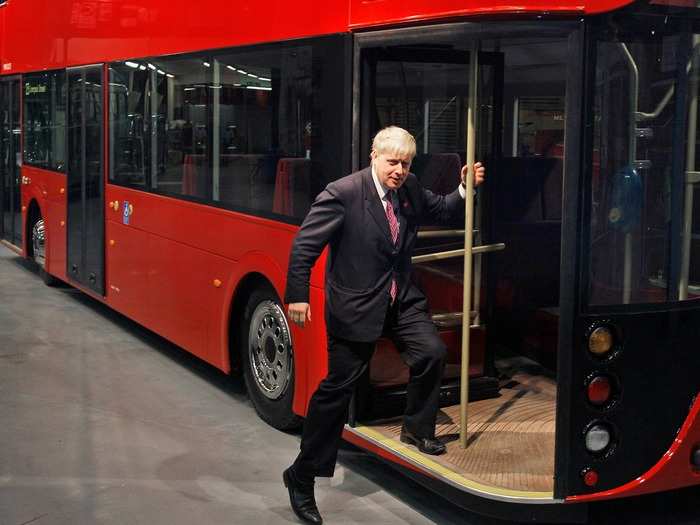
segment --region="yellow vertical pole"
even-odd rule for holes
[[[474,42],[471,46],[469,68],[469,93],[468,98],[466,159],[469,169],[466,180],[465,211],[464,258],[463,316],[460,397],[460,444],[462,448],[467,448],[468,403],[470,343],[472,275],[473,217],[474,205],[473,192],[474,167],[476,144],[477,93],[478,71],[478,43]]]

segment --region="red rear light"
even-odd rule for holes
[[[610,378],[603,375],[599,375],[592,378],[589,382],[586,389],[587,397],[590,403],[597,406],[604,405],[610,401],[612,393],[612,387]]]
[[[590,468],[588,468],[583,470],[582,474],[584,482],[588,487],[594,487],[598,482],[599,477],[597,472]]]

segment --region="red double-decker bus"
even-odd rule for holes
[[[315,2],[147,2],[0,0],[0,225],[4,242],[35,262],[45,282],[65,281],[227,373],[241,372],[259,416],[279,429],[295,428],[326,369],[325,327],[320,314],[302,330],[287,323],[281,302],[291,241],[316,194],[329,182],[367,164],[372,134],[391,123],[406,128],[416,137],[418,152],[411,169],[426,187],[440,194],[455,189],[474,120],[477,157],[487,163],[489,176],[476,197],[473,272],[464,280],[464,224],[448,231],[425,224],[415,255],[414,278],[427,293],[435,323],[449,348],[437,433],[449,450],[443,457],[427,457],[400,443],[398,435],[408,373],[391,344],[380,340],[368,372],[356,392],[344,437],[456,502],[485,514],[548,521],[585,518],[586,502],[672,489],[700,483],[700,381],[693,371],[700,370],[700,211],[696,202],[700,16],[697,4],[683,0],[632,2],[621,0],[494,2],[436,0]],[[315,313],[323,311],[324,256],[313,270],[310,302]],[[461,380],[470,390],[465,449],[456,438],[462,418],[457,391]],[[471,348],[468,364],[458,349],[466,329]],[[466,280],[472,310],[461,312]]]

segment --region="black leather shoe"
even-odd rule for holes
[[[446,446],[436,438],[420,438],[416,436],[404,429],[402,429],[400,437],[401,442],[416,446],[423,453],[431,455],[440,455],[446,452]]]
[[[294,512],[302,522],[307,523],[320,525],[323,521],[316,504],[314,493],[314,487],[313,482],[309,484],[298,482],[292,473],[290,467],[283,472],[283,481],[289,492],[290,504]]]

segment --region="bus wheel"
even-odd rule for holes
[[[259,289],[252,293],[244,312],[243,327],[241,334],[245,339],[242,354],[245,381],[249,396],[259,416],[273,427],[282,430],[289,430],[299,426],[302,419],[293,413],[292,406],[294,391],[294,363],[290,330],[281,305],[274,292],[270,290]]]
[[[39,216],[33,226],[31,231],[32,253],[32,257],[38,268],[39,274],[46,285],[53,286],[57,284],[59,281],[46,271],[46,253],[45,249],[46,243],[45,224],[43,218]]]

